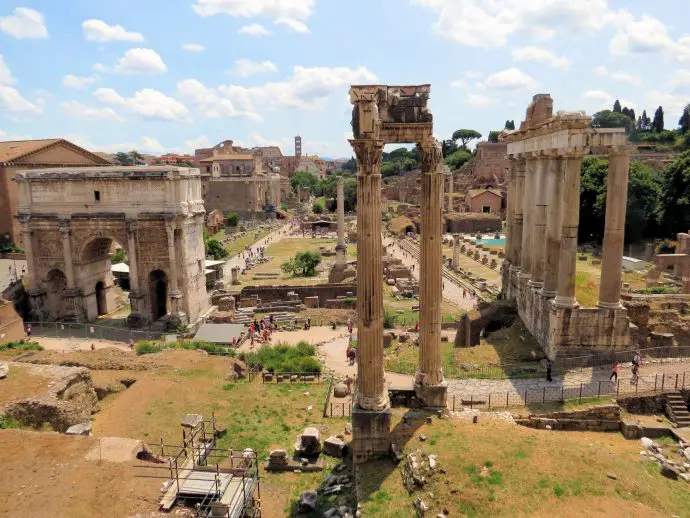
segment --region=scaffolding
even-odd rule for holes
[[[205,421],[199,414],[188,414],[181,423],[182,431],[182,445],[166,445],[162,439],[157,445],[149,445],[152,451],[160,451],[160,458],[165,460],[159,465],[137,465],[137,477],[165,480],[168,488],[160,503],[160,510],[169,511],[177,502],[194,510],[197,518],[261,518],[259,473],[256,453],[249,449],[240,452],[216,447],[216,440],[220,433],[216,425],[215,414],[211,420]]]

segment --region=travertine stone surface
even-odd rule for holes
[[[560,253],[562,217],[563,208],[562,204],[564,167],[566,162],[563,157],[553,157],[548,160],[547,183],[547,215],[545,273],[542,295],[546,297],[556,297],[558,284],[558,276],[560,261]]]
[[[532,243],[531,247],[533,255],[532,260],[532,276],[530,282],[530,286],[541,289],[544,279],[545,261],[547,204],[547,188],[546,190],[548,160],[544,157],[539,156],[536,160],[535,195],[532,229]]]
[[[520,278],[530,279],[532,275],[532,265],[534,253],[532,244],[533,242],[534,209],[536,192],[536,182],[537,174],[536,172],[537,160],[531,157],[526,159],[525,182],[523,205],[523,222],[522,233]]]
[[[337,182],[337,227],[338,243],[336,247],[336,266],[341,268],[345,266],[347,249],[345,241],[345,220],[344,197],[344,181],[342,177],[338,177]]]

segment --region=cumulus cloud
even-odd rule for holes
[[[306,22],[313,13],[315,0],[196,0],[192,7],[196,13],[203,17],[224,14],[236,17],[242,17],[246,18],[257,17],[271,18],[275,23],[285,25],[295,32],[302,33],[309,32]]]
[[[39,39],[48,38],[49,34],[45,26],[43,15],[34,9],[19,7],[14,9],[13,14],[6,16],[0,16],[0,31],[4,32],[10,36],[19,39]]]
[[[0,53],[0,85],[9,85],[13,84],[17,81],[13,76],[2,55]]]
[[[665,114],[666,120],[669,125],[675,124],[682,113],[684,108],[688,103],[688,96],[659,91],[660,90],[652,90],[645,93],[645,102],[647,107],[651,107],[648,111],[649,115],[653,114],[657,106],[662,106]]]
[[[235,61],[235,66],[231,72],[234,75],[241,77],[249,77],[253,75],[265,73],[278,73],[278,68],[272,61],[262,61],[260,62],[247,59],[239,59]]]
[[[280,18],[275,21],[274,24],[279,25],[283,25],[289,28],[292,32],[301,33],[309,33],[310,31],[307,25],[302,21],[292,18]]]
[[[187,79],[178,83],[177,88],[178,94],[182,97],[189,100],[204,117],[211,118],[228,118],[245,117],[257,121],[263,120],[254,109],[248,110],[238,109],[231,100],[219,94],[218,91],[212,88],[208,88],[196,79]]]
[[[82,25],[83,32],[86,40],[102,43],[114,41],[140,42],[144,42],[144,37],[141,33],[128,31],[120,25],[110,25],[103,21],[98,19],[91,19],[83,22]]]
[[[131,97],[127,98],[123,97],[113,89],[107,88],[99,88],[93,94],[95,98],[104,103],[109,104],[119,105],[124,107],[133,113],[145,118],[183,122],[190,122],[189,112],[186,106],[178,100],[168,96],[157,90],[151,89],[143,89],[138,91]]]
[[[184,140],[185,149],[192,151],[196,149],[205,148],[210,148],[211,144],[208,137],[205,135],[201,135],[197,137],[189,140]]]
[[[638,77],[619,71],[610,70],[603,65],[596,67],[595,72],[599,75],[603,76],[608,77],[613,80],[618,82],[627,83],[634,85],[638,85],[642,82]]]
[[[612,109],[613,105],[617,98],[606,91],[598,90],[590,90],[583,93],[583,98],[588,101],[591,101],[591,105],[597,110],[604,109]],[[637,103],[623,99],[618,99],[622,106],[637,110]]]
[[[96,64],[93,69],[98,72],[109,72],[122,75],[151,75],[167,72],[167,67],[159,54],[152,49],[146,48],[134,48],[126,51],[123,57],[119,58],[113,67],[107,67],[101,64]]]
[[[41,99],[39,99],[33,103],[24,98],[18,90],[10,86],[0,84],[0,105],[9,112],[16,114],[39,114],[43,112]]]
[[[536,80],[519,69],[515,67],[514,67],[489,75],[485,81],[485,85],[492,88],[507,90],[530,89],[536,87],[538,84]]]
[[[522,32],[545,39],[554,37],[559,31],[596,31],[615,21],[615,13],[610,9],[606,0],[541,0],[537,1],[513,0],[494,1],[478,0],[409,0],[414,4],[422,5],[439,15],[433,26],[435,33],[464,45],[487,48],[504,46],[510,37]]]
[[[61,102],[61,107],[65,114],[75,117],[107,121],[121,122],[125,121],[112,108],[108,107],[97,108],[89,107],[77,101]]]
[[[98,75],[84,76],[79,76],[68,74],[62,78],[62,84],[67,87],[72,88],[83,90],[88,86],[95,83],[100,79]]]
[[[546,49],[535,46],[527,46],[514,49],[510,52],[514,61],[532,61],[543,62],[554,68],[567,69],[571,67],[572,61],[562,56],[560,57],[551,51]]]
[[[267,36],[271,34],[263,25],[256,23],[251,23],[240,28],[238,31],[239,34],[245,34],[257,37]]]
[[[199,53],[204,51],[205,47],[200,44],[188,43],[182,45],[182,49],[189,52]]]
[[[478,94],[468,93],[466,97],[462,100],[466,104],[475,107],[486,107],[492,105],[492,98]]]

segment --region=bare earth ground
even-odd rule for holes
[[[8,377],[0,382],[0,406],[8,403],[14,400],[18,400],[30,397],[47,391],[51,379],[27,371],[29,370],[21,365],[14,364],[10,366]]]

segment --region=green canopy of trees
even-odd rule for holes
[[[235,212],[227,212],[226,214],[225,212],[226,222],[227,226],[231,227],[235,227],[238,225],[239,221],[239,215]]]
[[[665,234],[670,237],[679,232],[686,232],[690,226],[690,151],[687,151],[663,169],[661,193],[659,205],[660,216]]]
[[[594,114],[592,118],[592,127],[597,128],[616,128],[621,127],[625,128],[628,133],[632,130],[633,124],[632,120],[626,115],[622,113],[609,110],[603,110]]]
[[[290,181],[293,192],[298,193],[300,188],[308,188],[311,192],[316,185],[318,181],[310,172],[304,171],[296,171],[291,178]]]
[[[464,149],[460,149],[445,159],[445,164],[452,170],[456,170],[467,162],[473,157],[472,153]]]
[[[664,129],[664,113],[663,109],[660,105],[656,110],[652,124],[652,129],[657,132],[662,132]]]
[[[467,150],[467,145],[470,141],[481,138],[482,134],[475,130],[469,129],[459,129],[454,132],[452,136],[453,141],[461,140],[461,148]]]
[[[281,264],[281,269],[286,273],[294,276],[309,277],[313,277],[316,273],[316,267],[321,263],[321,256],[318,252],[308,251],[302,251],[304,252],[299,252],[290,260]]]

